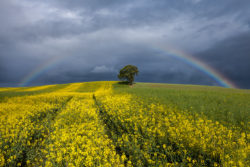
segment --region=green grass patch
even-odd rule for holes
[[[143,98],[146,103],[159,103],[164,104],[172,108],[177,108],[186,112],[203,114],[213,121],[217,121],[225,125],[230,127],[234,126],[239,127],[243,130],[249,131],[249,128],[247,126],[249,120],[250,110],[250,90],[235,89],[209,86],[184,85],[178,84],[169,84],[147,83],[136,83],[131,87],[127,85],[117,83],[113,85],[116,93],[130,93]]]

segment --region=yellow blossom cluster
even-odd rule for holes
[[[226,126],[219,122],[210,120],[204,115],[181,110],[174,107],[161,104],[156,99],[139,97],[134,94],[118,93],[113,89],[114,82],[91,82],[87,83],[74,83],[53,89],[53,85],[29,88],[24,88],[23,90],[32,92],[39,91],[40,94],[30,93],[30,95],[23,94],[12,96],[1,97],[0,102],[0,166],[70,166],[164,166],[248,166],[249,162],[249,152],[250,148],[248,144],[249,138],[248,131],[237,127]],[[0,91],[13,90],[18,90],[15,88],[1,88]],[[50,91],[42,91],[49,87]],[[243,127],[249,127],[249,124]]]
[[[45,149],[41,151],[46,155],[46,159],[45,166],[123,166],[123,161],[117,153],[116,154],[115,148],[111,141],[105,133],[104,127],[98,117],[99,117],[96,109],[94,101],[91,94],[86,94],[82,95],[77,95],[73,97],[67,105],[65,109],[57,115],[55,123],[53,125],[54,129],[49,138]]]
[[[99,118],[98,111],[93,98],[93,93],[86,92],[82,93],[75,92],[82,83],[75,83],[51,93],[46,93],[37,95],[14,97],[4,98],[0,104],[0,166],[87,166],[124,166],[124,160],[116,151],[111,139],[107,136],[105,128]],[[104,93],[107,86],[104,83],[102,87],[96,87],[100,92]],[[37,89],[29,88],[36,92]],[[111,88],[109,83],[107,87]]]
[[[84,83],[73,83],[71,84],[70,84],[64,88],[58,90],[57,92],[73,92],[77,91],[77,89]]]
[[[28,87],[24,89],[18,89],[15,91],[23,91],[21,92],[26,91],[39,91],[45,89],[51,88],[57,86],[55,85],[46,85],[44,86],[40,86],[32,87]]]
[[[20,166],[26,164],[26,161],[31,160],[35,163],[37,163],[39,156],[37,152],[43,144],[43,139],[47,137],[49,129],[48,130],[49,118],[57,113],[65,102],[69,99],[69,97],[61,96],[55,96],[51,94],[45,95],[30,96],[16,97],[11,97],[0,103],[0,149],[1,163],[4,162],[6,166]]]
[[[115,143],[132,162],[134,166],[149,165],[157,166],[158,165],[166,165],[205,166],[247,166],[249,163],[249,152],[250,148],[248,144],[249,136],[246,132],[242,132],[235,128],[232,130],[222,125],[218,122],[214,122],[201,115],[180,111],[175,108],[170,108],[160,104],[148,103],[137,97],[127,94],[112,94],[104,96],[99,96],[97,99],[104,121],[109,129]]]
[[[55,85],[47,85],[43,86],[38,86],[24,89],[19,90],[21,91],[39,91],[45,89],[51,88],[57,86]]]
[[[13,91],[19,89],[17,88],[0,88],[0,92],[3,91]]]

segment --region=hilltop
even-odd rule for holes
[[[115,81],[101,81],[99,82],[91,82],[12,88],[0,88],[0,135],[0,166],[103,166],[107,165],[126,166],[202,166],[227,166],[234,165],[243,166],[249,164],[248,154],[249,126],[250,90],[245,90],[206,86],[149,83],[137,83],[131,87]]]

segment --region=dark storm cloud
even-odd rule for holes
[[[22,0],[0,0],[0,7],[0,71],[0,86],[16,86],[31,72],[57,58],[56,64],[51,66],[51,70],[47,70],[28,84],[41,84],[73,82],[96,80],[115,80],[118,70],[126,64],[136,64],[140,70],[140,74],[136,80],[141,81],[201,84],[217,85],[216,82],[196,69],[176,59],[155,51],[154,47],[160,44],[195,55],[206,62],[242,87],[250,88],[248,73],[249,52],[250,16],[250,0],[244,0],[237,1],[233,0],[210,1],[206,0],[182,0],[178,1],[168,0],[140,0],[136,1],[128,0],[109,0],[105,1],[97,0]]]
[[[235,82],[234,83],[240,87],[245,88],[250,88],[250,33],[245,33],[247,34],[242,34],[225,40],[215,45],[209,49],[198,54],[201,59],[206,62],[211,66],[215,68],[215,69],[219,69],[222,74],[228,78]]]

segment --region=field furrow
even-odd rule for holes
[[[25,166],[31,162],[35,165],[36,164],[40,164],[41,158],[40,149],[44,146],[44,142],[48,136],[50,130],[50,123],[71,97],[64,96],[60,97],[51,95],[41,95],[39,96],[28,96],[24,98],[20,97],[12,98],[5,102],[0,104],[1,106],[0,116],[1,120],[0,135],[1,136],[0,141],[1,155],[6,166]]]
[[[112,142],[105,133],[104,128],[99,120],[96,108],[94,102],[92,98],[92,94],[84,94],[86,95],[76,96],[68,103],[66,107],[56,118],[54,125],[53,124],[54,129],[51,134],[45,149],[41,151],[46,154],[46,160],[44,164],[46,166],[123,166],[123,161],[120,156],[116,154],[115,149]]]
[[[231,91],[222,89],[220,97],[216,97],[212,94],[208,96],[208,90],[198,86],[196,93],[196,87],[181,89],[177,86],[167,89],[164,95],[164,89],[143,88],[144,84],[131,87],[115,82],[100,82],[78,83],[26,88],[5,88],[0,90],[0,167],[17,166],[39,166],[50,167],[81,166],[85,167],[98,166],[160,166],[223,166],[227,167],[236,166],[242,167],[250,165],[249,128],[249,112],[248,108],[250,96],[241,91],[237,94]],[[232,102],[232,97],[245,97],[241,100],[247,104]],[[230,108],[231,103],[235,103],[236,107]],[[227,97],[229,91],[231,97]]]
[[[205,117],[200,117],[198,114],[190,115],[175,108],[169,108],[160,104],[144,104],[141,98],[127,94],[121,95],[109,94],[111,95],[97,97],[97,103],[100,109],[100,114],[106,126],[109,137],[116,143],[116,148],[120,154],[126,154],[127,162],[131,162],[135,166],[181,165],[188,166],[186,165],[198,166],[202,165],[209,166],[224,165],[222,166],[241,165],[246,165],[249,161],[247,160],[249,153],[249,149],[246,132],[234,131],[216,122],[209,120]]]

